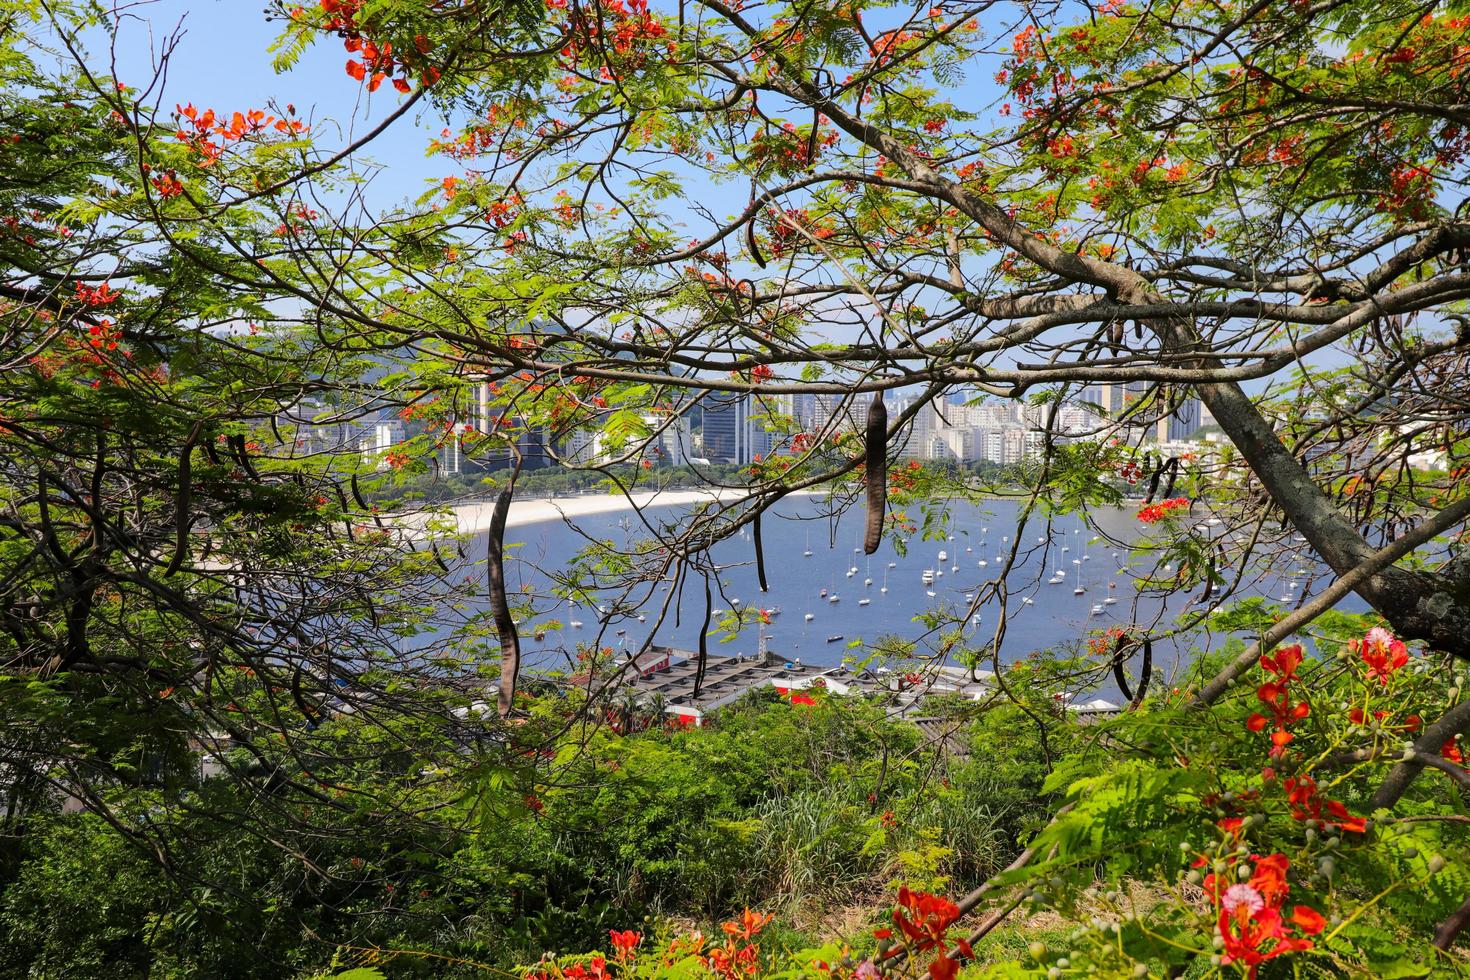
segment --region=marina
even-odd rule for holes
[[[914,536],[898,548],[890,535],[872,557],[852,550],[864,517],[860,506],[837,519],[823,517],[811,497],[782,501],[764,517],[768,593],[759,590],[751,539],[737,536],[716,545],[711,556],[719,573],[711,581],[715,615],[707,642],[723,655],[754,656],[758,644],[753,619],[766,619],[766,642],[777,655],[833,667],[871,642],[887,637],[923,643],[934,635],[917,617],[936,610],[964,628],[972,646],[986,646],[1001,618],[996,579],[1007,563],[1003,662],[1086,639],[1090,632],[1128,623],[1160,624],[1187,610],[1203,611],[1202,587],[1169,595],[1150,584],[1177,573],[1174,564],[1128,554],[1141,532],[1136,504],[1097,512],[1094,526],[1069,515],[1048,525],[1034,520],[1017,533],[1013,501],[951,504],[944,534],[928,541]],[[697,650],[703,615],[702,587],[685,587],[681,607],[668,582],[632,589],[627,595],[589,591],[580,601],[552,600],[548,570],[566,567],[587,539],[559,520],[515,527],[507,570],[510,586],[534,606],[521,631],[528,656],[553,661],[575,643],[595,644],[632,652],[648,643]],[[1321,585],[1319,569],[1310,553],[1291,551],[1241,592],[1279,602],[1298,602]],[[632,546],[646,531],[623,515],[611,513],[584,516],[578,523],[585,535]],[[743,610],[742,627],[731,636],[719,623]],[[645,517],[667,520],[679,512],[675,507],[645,511]],[[1170,662],[1170,643],[1155,650],[1161,664]],[[1208,596],[1212,602],[1228,596],[1219,584]],[[967,547],[980,557],[960,563]],[[782,608],[790,611],[789,621],[774,621]],[[1201,522],[1201,534],[1218,530]]]

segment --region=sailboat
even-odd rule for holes
[[[887,581],[887,571],[885,568],[883,583],[880,589],[880,593],[886,594],[888,590]]]
[[[805,549],[803,552],[803,557],[809,558],[813,556],[813,552],[810,548],[810,532],[808,528],[806,535],[806,544]]]
[[[872,583],[871,572],[871,557],[867,561],[867,565],[865,573],[864,586],[866,587],[870,587]]]

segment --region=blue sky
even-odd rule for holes
[[[337,146],[369,128],[406,98],[386,85],[373,95],[344,73],[346,57],[339,44],[320,43],[309,49],[294,69],[278,74],[273,68],[269,49],[281,25],[266,20],[259,0],[156,0],[130,7],[120,22],[116,53],[119,79],[141,89],[154,74],[156,54],[170,33],[179,27],[185,33],[170,59],[162,106],[169,111],[179,102],[224,112],[264,107],[268,102],[293,103],[326,146]],[[456,169],[451,161],[426,158],[425,145],[444,128],[445,119],[426,106],[412,127],[400,120],[391,137],[374,141],[362,161],[384,165],[374,178],[371,202],[381,206],[422,192],[426,178],[436,180]],[[92,64],[107,61],[109,39],[99,32],[87,38]]]

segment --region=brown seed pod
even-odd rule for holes
[[[752,258],[760,268],[764,269],[767,264],[766,260],[759,248],[756,235],[755,222],[753,218],[747,225],[746,229],[747,245]]]
[[[883,393],[880,389],[875,394],[868,411],[866,426],[866,490],[867,504],[866,529],[864,549],[866,554],[874,554],[881,543],[884,523],[887,497],[887,452],[888,422]]]
[[[493,510],[488,534],[487,557],[487,575],[492,615],[501,644],[502,660],[500,688],[498,694],[498,710],[501,717],[507,717],[511,710],[520,664],[520,650],[518,634],[508,606],[504,577],[503,544],[505,526],[512,495],[512,487],[507,486],[498,494]]]
[[[1177,457],[1170,457],[1164,467],[1168,473],[1167,481],[1162,494],[1162,499],[1171,499],[1177,478],[1179,474],[1180,462]]]
[[[1142,651],[1139,681],[1137,692],[1130,701],[1129,710],[1137,710],[1142,704],[1150,686],[1152,674],[1152,644],[1151,639],[1145,638],[1142,642]]]
[[[1131,641],[1127,633],[1122,633],[1116,637],[1114,645],[1112,667],[1115,680],[1125,699],[1131,702],[1134,697],[1126,675],[1123,669],[1124,654]]]
[[[708,656],[707,645],[713,610],[711,588],[708,574],[704,579],[704,587],[705,603],[704,620],[699,635],[698,659],[692,697],[697,698],[701,692]]]
[[[760,592],[769,592],[766,574],[763,549],[760,512],[757,512],[753,519],[752,526],[752,533],[755,552],[756,568]]]
[[[192,428],[181,450],[178,467],[178,479],[179,487],[176,499],[176,550],[164,573],[165,577],[174,575],[182,565],[187,553],[191,510],[192,478],[192,457],[194,448],[203,429],[203,422],[198,420]]]

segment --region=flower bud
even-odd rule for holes
[[[1436,874],[1443,870],[1447,863],[1445,858],[1440,855],[1435,855],[1428,861],[1428,867],[1430,874]]]
[[[1031,942],[1028,947],[1028,951],[1032,958],[1039,960],[1045,957],[1047,948],[1043,942]]]

